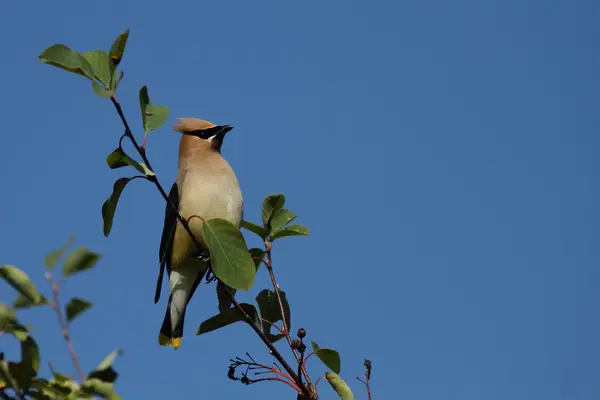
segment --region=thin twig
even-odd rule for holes
[[[76,354],[72,340],[70,336],[68,325],[65,320],[61,309],[61,305],[59,295],[59,286],[53,279],[51,272],[47,272],[46,276],[51,286],[53,297],[53,301],[51,305],[52,309],[55,311],[61,330],[62,335],[66,343],[71,358],[82,383],[85,379],[85,375],[80,365],[77,354]]]
[[[268,324],[272,327],[276,329],[280,334],[284,335],[284,331],[276,325],[273,323],[261,317],[260,320]]]
[[[257,367],[259,367],[265,369],[264,373],[272,373],[280,376],[285,379],[289,380],[290,382],[295,383],[292,377],[289,376],[284,373],[280,369],[266,366],[266,365],[255,363],[253,364]]]
[[[319,377],[315,383],[315,391],[316,389],[318,384],[323,378],[324,380],[324,376],[320,376],[322,377]]]
[[[297,373],[299,377],[300,381],[299,383],[302,385],[303,385],[302,380],[302,368],[304,365],[304,351],[300,351],[300,359],[298,363],[298,369]],[[305,348],[304,349],[305,351]]]
[[[293,346],[289,331],[289,327],[287,326],[285,313],[282,299],[279,286],[276,280],[272,264],[272,256],[271,252],[272,248],[272,242],[269,237],[264,240],[265,247],[266,259],[264,263],[269,273],[271,280],[279,305],[282,318],[284,334],[288,342],[290,348],[305,378],[308,385],[312,387],[310,377],[304,365]],[[300,384],[303,388],[304,385]]]
[[[232,303],[241,313],[246,323],[248,323],[268,348],[270,352],[281,364],[295,382],[299,382],[298,376],[258,326],[254,322],[252,318],[248,315],[229,291],[225,291]],[[125,128],[125,134],[128,137],[150,171],[154,172],[144,148],[139,146],[129,126],[120,104],[114,95],[110,98]],[[186,220],[180,215],[178,210],[170,200],[164,189],[155,174],[147,177],[148,180],[154,183],[164,199],[175,214],[177,218],[187,232],[198,249],[202,249],[202,247],[191,230]],[[314,398],[313,394],[304,385],[300,385],[300,391],[309,399]],[[309,382],[307,374],[306,374],[308,383]]]
[[[370,383],[371,374],[372,366],[372,362],[369,360],[365,360],[364,365],[366,369],[365,376],[366,379],[364,380],[359,377],[355,378],[365,385],[368,397],[368,400],[372,400],[371,396]]]
[[[306,367],[308,359],[316,353],[312,352],[308,354],[304,360],[304,364]]]
[[[253,379],[253,383],[255,383],[263,381],[278,381],[286,384],[294,389],[299,392],[301,391],[297,384],[281,378],[275,377],[265,377],[267,378],[262,378],[254,380]]]
[[[287,362],[283,357],[273,345],[262,331],[254,322],[251,317],[247,314],[239,304],[236,299],[232,295],[231,300],[235,307],[239,309],[242,313],[245,320],[265,344],[268,348],[270,352],[279,362],[286,371],[292,378],[296,382],[298,382],[298,376]],[[302,386],[302,392],[311,399],[310,395],[306,389]]]

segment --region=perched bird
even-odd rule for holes
[[[165,267],[170,281],[170,294],[164,319],[159,336],[159,344],[179,348],[182,339],[186,307],[207,270],[208,253],[202,233],[203,220],[215,218],[224,218],[239,228],[243,215],[243,199],[238,181],[231,167],[221,155],[221,148],[224,137],[233,127],[228,125],[216,125],[210,122],[193,118],[180,118],[173,130],[183,134],[180,142],[178,176],[169,193],[169,199],[181,216],[187,220],[190,228],[202,248],[198,249],[170,206],[167,204],[159,254],[160,267],[155,296],[155,304],[159,299]]]

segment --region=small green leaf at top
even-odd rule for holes
[[[121,69],[118,79],[117,77],[116,70],[113,79],[114,84],[113,85],[113,91],[116,91],[120,83],[124,77],[124,73]]]
[[[305,236],[309,234],[309,228],[302,225],[296,224],[292,224],[281,230],[276,233],[271,237],[273,241],[286,237],[293,236]]]
[[[273,216],[277,214],[283,207],[285,203],[285,196],[282,194],[273,194],[266,197],[263,201],[262,216],[262,220],[265,227],[269,226],[271,220]]]
[[[353,394],[346,382],[340,377],[335,373],[331,372],[327,372],[325,376],[327,380],[338,396],[342,400],[354,400]]]
[[[147,87],[143,86],[140,90],[139,95],[140,106],[142,119],[145,135],[151,131],[160,128],[167,121],[169,114],[169,108],[166,106],[158,106],[151,104]]]
[[[277,233],[298,216],[294,213],[287,209],[283,208],[276,213],[273,217],[270,224],[271,228],[270,234],[273,235]]]
[[[103,227],[103,232],[105,237],[108,237],[112,228],[113,222],[114,217],[116,210],[121,194],[125,187],[132,179],[124,177],[119,179],[114,183],[113,187],[113,191],[108,199],[104,203],[102,207]]]
[[[154,176],[155,174],[143,163],[138,162],[127,155],[120,146],[108,155],[106,160],[107,164],[111,169],[115,169],[127,166],[131,166],[141,173],[147,176]]]
[[[53,271],[65,252],[71,245],[74,239],[72,234],[67,241],[67,243],[61,248],[55,250],[47,254],[44,261],[46,266],[49,271]]]
[[[264,240],[268,235],[268,231],[264,228],[260,226],[244,220],[241,223],[241,227],[252,232],[256,234]]]
[[[80,75],[92,80],[94,79],[94,72],[88,61],[79,53],[62,44],[56,44],[43,51],[39,58],[42,62]]]
[[[130,31],[129,28],[122,33],[118,36],[111,47],[109,55],[114,65],[117,66],[119,65],[123,57],[126,45]]]
[[[33,303],[37,303],[41,301],[41,296],[37,289],[26,273],[17,267],[8,265],[0,266],[0,277],[21,294],[27,298]]]
[[[260,312],[263,319],[262,323],[263,331],[273,343],[282,338],[282,335],[271,335],[271,324],[283,320],[280,305],[275,292],[267,289],[260,291],[256,298],[256,301],[259,307]],[[289,304],[287,300],[285,292],[281,291],[280,292],[283,308],[285,315],[285,320],[288,330],[291,331],[291,314]]]
[[[236,308],[230,308],[208,319],[201,323],[196,333],[197,336],[216,330],[239,321],[244,321],[245,319],[242,313]],[[260,326],[260,320],[256,308],[252,305],[245,303],[241,303],[240,306],[248,316],[252,319],[256,326]]]
[[[256,273],[256,269],[242,234],[236,226],[224,219],[216,218],[207,221],[203,223],[202,227],[205,243],[209,249],[212,269],[215,275],[223,282],[234,289],[248,291],[253,285]]]
[[[65,311],[67,322],[68,324],[75,318],[80,315],[92,306],[94,304],[80,298],[73,298],[68,301],[65,307]]]
[[[69,254],[66,258],[63,265],[63,276],[67,277],[86,270],[93,268],[98,261],[102,256],[99,254],[91,251],[86,247],[79,247]]]
[[[313,351],[322,362],[330,369],[335,373],[339,374],[341,369],[341,360],[338,352],[334,350],[327,348],[320,348],[313,340],[311,343]]]
[[[93,51],[82,53],[82,55],[86,60],[92,68],[95,77],[106,89],[110,88],[110,83],[112,74],[111,65],[112,61],[110,59],[108,54],[103,50],[97,50]]]
[[[114,91],[106,88],[97,82],[93,80],[92,85],[93,91],[100,97],[105,98],[109,98],[113,96],[114,95]]]

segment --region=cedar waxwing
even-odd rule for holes
[[[182,217],[188,220],[189,226],[199,244],[205,246],[202,230],[203,219],[224,218],[239,228],[243,215],[243,199],[238,181],[232,169],[220,152],[221,147],[225,134],[233,128],[227,125],[219,125],[193,118],[179,118],[180,122],[172,129],[183,134],[180,143],[178,176],[169,193],[169,199]],[[207,271],[208,252],[206,248],[198,249],[167,203],[159,254],[160,267],[155,296],[155,303],[159,301],[163,275],[166,266],[170,284],[170,294],[164,319],[159,336],[159,344],[179,348],[183,334],[184,320],[186,308],[197,287]]]

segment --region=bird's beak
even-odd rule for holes
[[[227,133],[233,129],[233,126],[229,125],[223,125],[221,131],[218,133],[222,136],[223,136]]]

